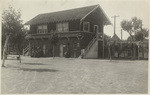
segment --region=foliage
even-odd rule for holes
[[[128,21],[129,20],[124,20],[121,22],[121,26],[123,30],[128,32],[132,39],[133,41],[134,37],[133,37],[135,33],[138,29],[142,29],[142,20],[138,19],[137,17],[133,17],[132,19]]]
[[[108,45],[107,44],[111,37],[105,34],[104,35],[104,45]]]
[[[20,10],[16,11],[17,10],[13,9],[13,6],[12,8],[10,5],[8,10],[5,9],[2,14],[2,45],[4,45],[7,34],[8,35],[12,36],[10,37],[10,41],[15,43],[17,41],[15,39],[19,36],[20,36],[21,33],[22,35],[22,29],[23,25],[22,24],[22,20],[20,20],[21,15]]]
[[[57,35],[55,34],[53,34],[51,41],[52,46],[53,45],[57,45],[57,44],[59,40]]]
[[[17,10],[17,11],[11,6],[10,5],[8,9],[4,9],[2,15],[2,47],[4,47],[3,50],[3,65],[1,66],[4,66],[4,62],[5,58],[4,56],[6,56],[7,52],[7,48],[8,44],[12,45],[16,45],[17,49],[17,51],[19,54],[20,56],[20,51],[21,51],[19,47],[20,47],[24,38],[24,35],[22,29],[23,27],[22,20],[20,20],[21,16],[21,14],[20,10]]]
[[[19,32],[15,35],[11,35],[13,36],[11,37],[9,42],[11,43],[11,46],[15,46],[14,50],[21,54],[25,46],[24,47],[25,43],[27,43],[26,39],[25,38],[26,34],[26,30],[25,29],[21,29],[23,30]]]
[[[148,37],[149,30],[144,28],[145,29],[142,29],[136,32],[134,36],[133,36],[135,39],[135,41],[142,41],[146,38],[144,37]],[[128,36],[127,41],[131,41],[132,40],[130,36],[129,38]]]
[[[54,32],[51,40],[51,44],[53,45],[53,59],[55,55],[54,56],[55,52],[54,54],[55,51],[54,46],[56,46],[59,40],[58,37]]]
[[[23,26],[22,24],[22,20],[20,20],[21,15],[20,10],[16,11],[17,10],[13,9],[14,8],[10,6],[8,10],[5,9],[2,14],[2,31],[4,35],[15,35],[13,36],[17,35],[17,32],[20,32]]]
[[[123,30],[128,32],[130,36],[128,39],[130,41],[143,40],[144,39],[142,34],[141,36],[141,33],[135,33],[140,30],[142,31],[143,30],[142,27],[142,20],[137,18],[138,17],[132,17],[134,18],[130,18],[132,19],[128,21],[127,20],[123,20],[121,23],[121,26]],[[132,42],[132,50],[131,48],[132,52],[132,56],[134,59],[135,55],[135,48],[134,50],[135,46],[135,44],[134,46]]]
[[[124,20],[121,22],[121,26],[123,30],[129,32],[127,33],[132,34],[132,22],[130,21]]]
[[[135,34],[135,40],[138,41],[142,41],[146,38],[144,37],[148,37],[148,34],[149,30],[148,30],[144,28],[145,29],[142,29]]]

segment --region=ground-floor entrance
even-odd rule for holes
[[[64,57],[64,45],[62,44],[60,44],[60,53],[59,51],[60,57]]]
[[[69,59],[69,57],[73,58],[77,58],[76,57],[80,56],[80,52],[81,52],[80,48],[80,44],[77,38],[72,39],[68,39],[70,40],[63,38],[65,39],[61,39],[58,41],[60,42],[55,45],[52,45],[49,40],[40,40],[42,39],[34,40],[30,41],[30,56],[33,57],[53,57],[51,56],[60,57],[66,57],[66,54]]]

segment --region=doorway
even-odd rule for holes
[[[63,44],[60,44],[60,57],[63,57]]]

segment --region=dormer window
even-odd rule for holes
[[[69,26],[67,22],[63,23],[58,23],[57,26],[57,31],[60,32],[65,32],[69,30]]]
[[[90,31],[90,23],[88,22],[83,22],[83,31]]]
[[[42,34],[48,33],[47,32],[47,25],[39,25],[37,29],[37,33]]]

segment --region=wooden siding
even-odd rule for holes
[[[102,33],[103,28],[102,30],[103,26],[103,21],[100,14],[98,9],[97,9],[94,11],[86,17],[83,21],[91,22],[90,23],[90,32],[93,32],[94,30],[94,25],[98,25],[100,33],[101,31]],[[82,30],[83,28],[83,22],[82,24]]]
[[[69,22],[69,31],[77,31],[81,29],[79,29],[80,25],[80,21],[79,20],[75,20],[71,22]]]
[[[49,23],[47,24],[48,26],[48,33],[51,33],[52,31],[56,31],[56,23]]]
[[[80,30],[79,26],[80,28],[80,21],[79,20],[75,20],[67,23],[69,23],[69,31],[79,31]],[[52,31],[56,31],[56,24],[58,23],[49,23],[47,24],[39,24],[42,25],[47,25],[48,29],[48,33],[51,33]],[[31,25],[30,28],[30,34],[36,34],[37,33],[37,29],[38,25]],[[61,22],[60,21],[60,23],[61,23]]]

